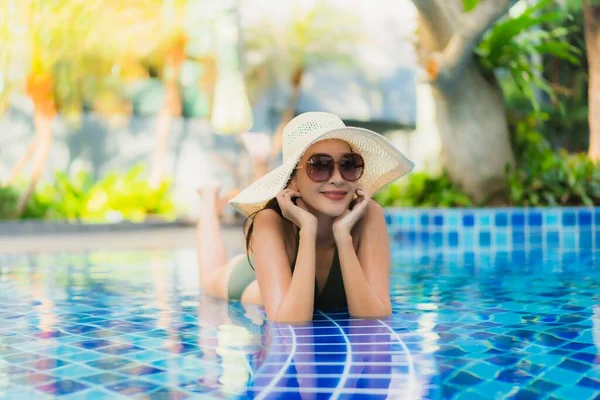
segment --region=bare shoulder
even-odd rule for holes
[[[365,224],[372,227],[374,223],[378,225],[383,221],[385,222],[384,210],[382,206],[376,201],[372,199],[370,199],[366,209],[365,214],[363,218]]]
[[[254,218],[255,229],[259,227],[262,229],[271,227],[272,228],[279,228],[283,227],[283,220],[281,216],[274,210],[270,209],[266,209],[257,213]]]
[[[376,215],[383,216],[384,210],[382,206],[375,200],[373,199],[369,199],[369,203],[367,207],[367,213],[375,214]]]
[[[286,229],[286,221],[275,211],[271,209],[266,209],[256,214],[254,221],[254,225],[251,246],[252,250],[256,250],[255,241],[261,241],[275,246],[275,243],[283,245],[289,257],[296,251],[292,246],[292,239],[290,229]]]
[[[352,235],[357,238],[356,243],[360,243],[360,238],[368,232],[373,234],[373,230],[379,230],[386,227],[384,212],[383,208],[377,201],[370,199],[364,214],[353,230],[356,233]]]

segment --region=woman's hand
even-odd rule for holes
[[[292,189],[286,188],[279,193],[276,198],[284,217],[292,222],[301,229],[316,229],[317,223],[317,219],[313,214],[309,212],[304,202],[300,197],[300,193]],[[295,196],[297,198],[296,205],[292,200]]]
[[[348,209],[341,215],[334,220],[333,227],[334,238],[337,240],[349,236],[352,229],[364,214],[368,205],[371,195],[363,189],[357,189],[356,193],[358,197],[356,202],[352,210]]]

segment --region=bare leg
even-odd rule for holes
[[[199,188],[198,191],[203,201],[197,225],[197,254],[200,267],[200,284],[202,289],[209,293],[214,293],[213,283],[215,276],[214,272],[227,263],[227,250],[222,236],[221,225],[217,211],[218,195],[220,185],[216,184]]]

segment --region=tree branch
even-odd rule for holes
[[[425,66],[430,79],[446,89],[450,90],[457,84],[466,64],[472,60],[474,49],[480,41],[487,30],[502,16],[507,12],[511,5],[511,0],[481,0],[474,10],[467,13],[463,13],[455,31],[447,45],[441,53],[434,53],[427,62]]]

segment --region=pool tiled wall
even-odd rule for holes
[[[536,250],[551,251],[569,251],[590,250],[600,247],[600,208],[572,207],[568,208],[512,208],[480,209],[410,209],[388,208],[386,212],[386,218],[391,236],[397,244],[417,245],[439,249],[461,250],[524,251]]]

